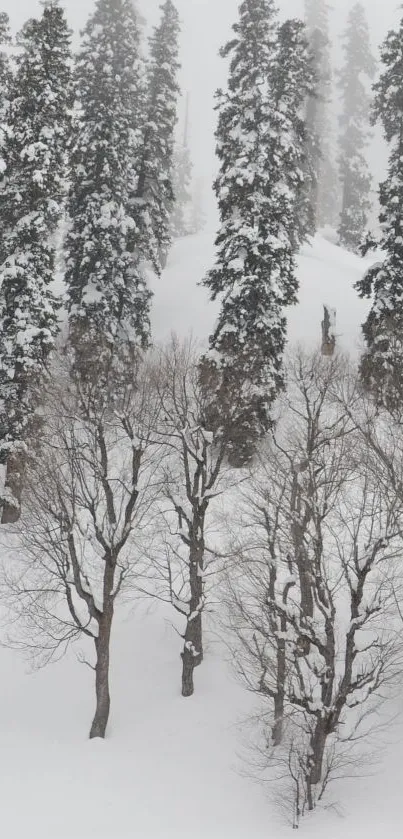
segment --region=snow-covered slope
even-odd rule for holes
[[[92,673],[76,661],[74,654],[43,671],[27,676],[25,664],[15,651],[0,648],[0,764],[1,838],[10,839],[175,839],[283,839],[291,830],[279,823],[266,790],[241,773],[242,738],[238,724],[251,706],[251,698],[234,680],[215,636],[210,630],[206,661],[197,673],[196,695],[188,701],[180,698],[180,640],[172,628],[170,612],[158,607],[128,611],[120,621],[113,639],[112,711],[109,735],[105,742],[86,740],[92,709]],[[290,314],[290,340],[319,343],[323,302],[337,308],[340,345],[354,352],[359,342],[359,327],[367,307],[358,300],[352,286],[365,266],[357,259],[319,237],[312,248],[305,248],[300,260],[301,302]],[[403,735],[398,725],[389,734],[391,742],[383,772],[367,779],[343,781],[343,794],[335,786],[333,798],[343,800],[343,808],[319,812],[301,826],[302,837],[334,839],[368,839],[381,833],[391,839],[401,837],[401,791],[403,776]],[[213,236],[208,233],[178,242],[162,279],[155,283],[154,332],[161,340],[172,331],[206,340],[216,315],[203,289],[196,285],[213,259]]]
[[[354,289],[354,283],[360,278],[368,263],[341,249],[318,235],[312,246],[305,246],[299,258],[300,298],[299,305],[290,309],[288,314],[290,343],[303,342],[315,347],[321,341],[321,323],[323,316],[323,303],[337,309],[337,322],[336,327],[339,345],[350,352],[356,352],[359,346],[360,325],[365,318],[368,304],[359,299]],[[188,237],[178,241],[171,252],[167,268],[161,279],[153,281],[155,296],[153,314],[153,334],[164,340],[173,331],[182,336],[187,336],[191,330],[195,338],[206,340],[212,329],[218,306],[209,304],[207,290],[198,285],[214,259],[214,232],[207,231],[198,236]]]

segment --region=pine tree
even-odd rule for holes
[[[292,228],[295,246],[299,246],[315,233],[315,216],[310,197],[315,185],[315,167],[310,152],[309,136],[306,121],[306,104],[315,87],[315,73],[305,26],[300,20],[287,20],[279,27],[277,61],[273,63],[273,82],[276,102],[281,109],[283,123],[282,130],[285,139],[288,135],[292,139],[284,156],[284,168],[290,188],[296,195],[295,211]]]
[[[381,235],[378,242],[374,239],[368,242],[368,247],[379,246],[385,254],[383,260],[375,264],[356,285],[361,297],[372,298],[372,308],[362,328],[367,347],[361,362],[361,374],[364,384],[373,394],[377,402],[391,408],[402,401],[403,393],[403,165],[403,19],[398,30],[389,32],[383,45],[381,55],[383,71],[379,80],[374,86],[375,96],[373,112],[373,122],[382,124],[386,140],[390,146],[388,176],[380,188],[380,215]]]
[[[67,147],[70,134],[74,92],[71,75],[70,35],[64,13],[57,0],[48,0],[44,5],[42,17],[28,21],[17,39],[21,50],[16,59],[16,74],[11,87],[3,149],[7,167],[0,208],[2,225],[0,283],[0,376],[1,414],[0,453],[8,468],[6,485],[11,503],[3,508],[3,521],[17,518],[25,445],[36,424],[35,415],[40,383],[58,331],[58,312],[60,304],[51,286],[55,278],[55,235],[64,212],[65,188],[67,169]],[[11,497],[12,493],[15,497],[14,508]]]
[[[191,202],[191,189],[193,168],[191,158],[189,146],[190,99],[188,94],[186,98],[185,122],[182,142],[176,144],[174,148],[173,163],[173,181],[174,203],[171,214],[170,225],[171,223],[171,233],[173,238],[179,238],[188,235],[191,231],[189,216],[189,210]]]
[[[147,116],[139,172],[136,200],[140,217],[145,213],[150,222],[149,234],[155,238],[156,250],[153,261],[157,272],[164,263],[171,244],[170,216],[175,200],[172,181],[173,176],[174,135],[177,118],[177,101],[179,90],[177,79],[179,68],[178,57],[179,15],[171,0],[166,0],[161,7],[162,17],[150,40],[150,59],[148,68],[147,91]],[[143,227],[147,236],[147,221]]]
[[[100,378],[113,362],[147,344],[149,337],[149,306],[150,294],[146,286],[142,264],[147,255],[142,224],[135,221],[136,211],[131,200],[137,189],[138,167],[142,147],[144,124],[144,83],[138,20],[131,0],[97,0],[94,13],[87,22],[77,63],[76,74],[80,112],[75,129],[71,181],[68,205],[70,225],[65,245],[66,259],[66,277],[71,343],[74,349],[76,371],[93,381]]]
[[[326,0],[305,0],[305,13],[307,30],[309,39],[316,82],[315,90],[309,100],[306,114],[309,143],[309,155],[316,169],[311,196],[311,200],[317,226],[321,227],[338,223],[337,208],[338,201],[336,168],[333,163],[333,154],[329,121],[329,105],[332,95],[332,73],[330,53],[329,22],[329,9]]]
[[[348,23],[344,38],[345,63],[339,78],[339,86],[343,99],[343,112],[340,118],[341,135],[340,140],[340,175],[343,191],[343,198],[339,229],[340,244],[353,251],[358,251],[367,225],[368,216],[371,206],[370,196],[371,178],[365,152],[369,136],[369,122],[370,100],[367,81],[373,78],[375,71],[375,62],[371,53],[369,31],[364,8],[361,3],[356,3],[349,14]]]
[[[11,81],[12,77],[9,58],[7,52],[2,48],[10,44],[11,38],[9,28],[9,17],[4,13],[0,13],[0,185],[2,184],[7,163],[4,158],[4,147],[5,133],[4,128],[6,117],[7,106],[9,98]]]
[[[201,363],[201,380],[212,393],[210,416],[206,417],[207,427],[220,427],[232,446],[234,462],[242,462],[249,457],[257,438],[270,426],[270,405],[283,385],[282,360],[286,337],[285,307],[296,302],[298,284],[295,275],[295,246],[299,233],[295,225],[295,210],[300,178],[294,164],[301,156],[301,138],[294,135],[288,105],[292,111],[300,78],[294,67],[282,68],[279,79],[280,43],[275,5],[271,0],[244,0],[239,9],[239,22],[234,25],[234,37],[221,51],[222,56],[231,58],[228,91],[218,93],[217,151],[220,162],[220,172],[215,185],[222,225],[216,238],[217,254],[216,264],[203,281],[213,299],[220,298],[221,308],[216,328],[210,339],[210,351]]]
[[[174,202],[170,221],[172,238],[179,238],[190,234],[189,212],[191,200],[191,192],[192,174],[193,168],[188,143],[184,145],[176,145],[174,150],[173,165],[173,180]]]

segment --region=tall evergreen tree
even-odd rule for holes
[[[193,168],[191,158],[189,144],[190,104],[189,93],[186,98],[185,124],[182,141],[176,143],[174,150],[173,161],[173,181],[174,203],[171,214],[170,225],[173,238],[177,238],[185,236],[191,232],[191,228],[189,220],[189,212],[191,201],[191,189]]]
[[[71,342],[74,349],[76,370],[83,376],[98,379],[114,359],[120,359],[126,351],[130,354],[139,345],[146,346],[149,336],[149,292],[146,286],[142,263],[149,254],[145,252],[144,232],[141,221],[137,220],[132,198],[137,189],[138,169],[144,130],[144,84],[138,20],[131,0],[97,0],[94,13],[87,22],[77,63],[76,74],[80,111],[76,126],[72,162],[71,185],[68,204],[70,223],[65,245],[66,257],[66,278]]]
[[[332,73],[330,51],[329,22],[329,8],[326,0],[305,0],[305,16],[316,82],[315,90],[308,100],[307,113],[307,122],[309,142],[309,153],[316,170],[311,196],[312,205],[318,227],[337,223],[337,173],[333,161],[331,132],[329,118],[329,105],[332,95]]]
[[[150,58],[148,67],[147,90],[147,114],[139,170],[136,200],[140,216],[145,213],[144,234],[152,236],[155,240],[156,250],[153,261],[157,272],[164,263],[171,244],[170,216],[174,204],[173,175],[174,135],[177,118],[177,102],[179,91],[177,77],[179,69],[178,57],[179,15],[171,0],[166,0],[161,7],[162,16],[160,24],[156,27],[150,41]]]
[[[7,169],[2,191],[0,212],[2,221],[0,283],[0,385],[1,403],[0,426],[0,454],[3,461],[7,461],[8,503],[3,508],[3,521],[17,518],[23,455],[26,441],[32,430],[37,405],[38,387],[57,333],[59,304],[52,287],[55,276],[55,235],[63,214],[67,168],[67,147],[70,134],[74,93],[71,75],[70,35],[64,13],[57,0],[44,2],[42,17],[28,21],[19,36],[20,52],[16,59],[16,73],[11,86],[4,143],[4,153]],[[12,493],[16,502],[13,507]]]
[[[234,26],[234,37],[221,51],[222,56],[231,58],[227,92],[218,92],[217,152],[220,162],[220,170],[215,186],[221,219],[217,240],[217,262],[204,281],[212,299],[220,298],[221,308],[216,328],[210,339],[210,350],[201,363],[201,379],[212,394],[210,416],[205,418],[209,426],[221,426],[223,435],[228,436],[235,460],[241,462],[249,457],[257,437],[269,427],[271,403],[283,385],[282,359],[286,336],[285,307],[296,302],[295,249],[296,243],[295,210],[299,179],[294,164],[301,154],[300,139],[293,134],[288,105],[296,99],[294,86],[301,80],[292,67],[282,67],[279,78],[279,59],[282,49],[274,0],[243,0],[239,10],[239,20]]]
[[[284,161],[284,170],[290,189],[296,196],[295,209],[292,230],[296,247],[305,242],[307,238],[315,233],[315,215],[310,198],[311,193],[315,186],[316,175],[314,162],[310,152],[309,134],[306,121],[306,105],[315,88],[315,72],[305,26],[301,20],[286,20],[278,29],[278,50],[273,62],[273,84],[276,106],[281,109],[282,119],[282,131],[284,138],[291,137],[288,149],[283,151]]]
[[[374,86],[375,96],[373,112],[373,122],[381,122],[385,137],[390,146],[388,177],[380,186],[380,216],[381,234],[378,242],[372,240],[371,245],[380,247],[384,253],[384,258],[376,263],[356,285],[361,297],[373,298],[371,309],[363,328],[366,350],[361,361],[361,374],[365,386],[373,392],[377,402],[392,407],[403,399],[403,175],[403,18],[398,30],[389,32],[383,45],[381,55],[383,71],[379,80]]]
[[[4,156],[5,125],[7,106],[10,94],[11,76],[11,71],[9,58],[7,52],[4,48],[11,43],[11,39],[9,25],[9,17],[4,13],[0,13],[0,186],[3,180],[6,167],[6,163]]]
[[[375,62],[371,52],[369,32],[364,6],[360,2],[355,4],[349,14],[347,27],[344,37],[345,64],[338,79],[343,101],[343,112],[340,118],[340,175],[343,192],[342,209],[339,227],[340,244],[354,251],[358,251],[367,225],[368,213],[371,207],[370,195],[371,177],[365,152],[369,137],[369,125],[370,97],[368,87],[368,80],[373,78],[375,71]]]
[[[188,143],[184,144],[178,144],[175,146],[173,159],[173,182],[174,202],[170,218],[171,234],[174,239],[188,235],[190,231],[189,212],[192,197],[191,194],[192,174],[193,168]]]

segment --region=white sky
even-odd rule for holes
[[[240,0],[176,0],[183,26],[181,50],[182,70],[182,88],[191,93],[192,153],[196,170],[208,183],[212,180],[215,165],[213,128],[215,123],[215,116],[213,112],[213,95],[216,88],[225,82],[226,71],[224,62],[218,56],[219,47],[229,38],[231,25],[236,19]],[[403,12],[399,0],[364,0],[375,46],[381,43],[388,29],[394,26]],[[19,28],[27,18],[37,14],[40,7],[40,0],[0,0],[0,8],[9,14],[13,29]],[[65,0],[64,4],[71,26],[77,31],[81,28],[94,6],[95,0]],[[332,23],[332,34],[336,49],[339,36],[344,27],[347,13],[355,0],[333,0]],[[139,7],[150,25],[154,24],[158,18],[158,10],[161,0],[137,0]],[[277,0],[280,11],[285,16],[303,16],[303,0]]]

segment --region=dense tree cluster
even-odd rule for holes
[[[214,185],[219,214],[215,259],[202,282],[219,311],[207,348],[173,337],[167,346],[152,347],[150,273],[162,273],[173,238],[199,232],[204,226],[201,178],[192,185],[188,98],[183,141],[176,142],[180,18],[172,0],[164,0],[149,42],[144,44],[140,19],[132,0],[97,0],[74,59],[66,18],[60,0],[45,0],[39,17],[28,21],[14,44],[6,15],[0,13],[0,446],[2,523],[16,559],[1,569],[1,584],[20,643],[41,665],[62,655],[70,643],[80,640],[83,660],[94,670],[96,704],[89,737],[105,737],[111,708],[111,641],[120,600],[148,596],[169,604],[179,623],[182,696],[192,697],[206,653],[205,624],[209,610],[214,610],[241,680],[257,695],[259,763],[292,810],[293,826],[322,799],[331,780],[363,758],[376,715],[392,684],[401,684],[401,548],[403,533],[403,279],[403,21],[382,46],[382,74],[375,86],[374,121],[381,122],[390,151],[388,175],[380,189],[380,238],[368,236],[365,248],[381,246],[382,256],[356,285],[360,295],[373,300],[364,329],[366,348],[359,366],[336,354],[335,310],[325,304],[322,353],[286,352],[287,310],[298,300],[298,254],[320,225],[336,224],[339,200],[332,158],[329,10],[325,0],[306,1],[306,21],[279,19],[274,0],[241,0],[231,39],[220,52],[228,67],[228,84],[216,94],[218,174]],[[345,64],[338,77],[344,107],[340,120],[340,171],[343,199],[338,234],[342,246],[358,252],[367,221],[371,180],[365,155],[368,138],[369,80],[375,70],[363,5],[353,5],[345,36]]]

